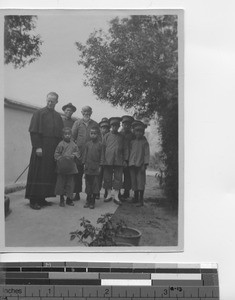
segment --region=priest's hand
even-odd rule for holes
[[[36,150],[36,154],[38,157],[42,157],[42,148],[37,148]]]

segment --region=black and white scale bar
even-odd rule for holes
[[[66,262],[38,263],[0,263],[0,300],[61,300],[89,299],[130,300],[161,300],[163,299],[168,300],[188,299],[195,300],[209,299],[219,300],[219,286],[217,265],[213,264],[172,264],[104,263]]]

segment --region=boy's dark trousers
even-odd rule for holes
[[[82,193],[82,183],[84,171],[84,165],[80,163],[75,162],[77,166],[78,172],[79,173],[74,175],[75,186],[74,191],[76,194],[76,195],[80,193],[81,191]]]
[[[144,194],[144,190],[138,190],[134,191],[134,197],[133,202],[136,203],[138,204],[135,206],[139,207],[144,205],[144,200],[143,198]]]
[[[104,174],[104,168],[105,167],[101,166],[101,169],[99,177],[100,181],[100,190],[102,187],[103,180]]]
[[[146,171],[144,165],[139,167],[133,166],[131,166],[130,169],[131,183],[132,189],[133,191],[140,190],[140,191],[145,189],[146,177]]]
[[[129,197],[130,196],[131,184],[131,178],[130,171],[129,167],[125,167],[123,170],[124,178],[123,184],[124,192],[122,196],[125,199]]]
[[[120,190],[122,187],[122,178],[123,168],[122,166],[104,165],[104,188],[108,190],[111,190],[112,188],[116,190]]]
[[[87,195],[98,194],[100,190],[100,182],[99,175],[90,175],[86,174],[85,177],[86,188],[85,191]]]
[[[72,174],[57,174],[57,180],[55,188],[55,194],[58,195],[65,195],[71,199],[72,199],[73,195],[74,187],[74,175]]]
[[[100,190],[101,190],[104,179],[104,168],[105,167],[101,166],[101,171],[99,176],[100,180]],[[105,198],[107,197],[107,189],[105,189],[104,199]]]
[[[143,199],[145,186],[146,178],[146,171],[144,165],[140,166],[142,167],[131,166],[130,169],[131,181],[132,185],[132,189],[134,192],[134,202],[139,204],[136,205],[138,206],[143,206]]]

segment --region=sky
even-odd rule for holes
[[[78,55],[78,51],[75,45],[76,41],[85,43],[90,33],[97,29],[104,29],[106,32],[108,28],[108,21],[115,17],[114,12],[106,14],[102,13],[86,12],[73,13],[64,11],[53,14],[38,14],[36,33],[40,35],[43,42],[41,49],[42,55],[37,61],[21,69],[16,69],[11,65],[4,65],[4,96],[10,99],[42,107],[45,105],[47,92],[54,91],[59,94],[59,101],[56,107],[56,111],[62,111],[62,106],[71,101],[77,107],[77,111],[74,116],[80,117],[81,107],[85,105],[90,105],[93,109],[93,113],[92,118],[98,121],[103,117],[120,116],[129,113],[119,108],[113,107],[107,102],[100,102],[92,92],[91,88],[83,86],[84,74],[84,68],[77,65]]]

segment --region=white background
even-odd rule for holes
[[[234,92],[235,82],[235,4],[234,0],[217,1],[213,0],[157,1],[89,1],[8,1],[1,0],[1,7],[42,8],[140,8],[148,9],[155,8],[183,8],[185,12],[185,104],[184,128],[185,134],[185,181],[184,185],[185,197],[184,201],[185,209],[185,251],[181,253],[138,253],[130,254],[126,253],[112,254],[91,253],[67,254],[5,254],[1,256],[1,261],[12,260],[34,260],[42,261],[59,260],[64,261],[71,260],[96,261],[159,262],[217,262],[219,266],[220,287],[222,300],[235,300],[235,294],[235,187],[235,104]]]

